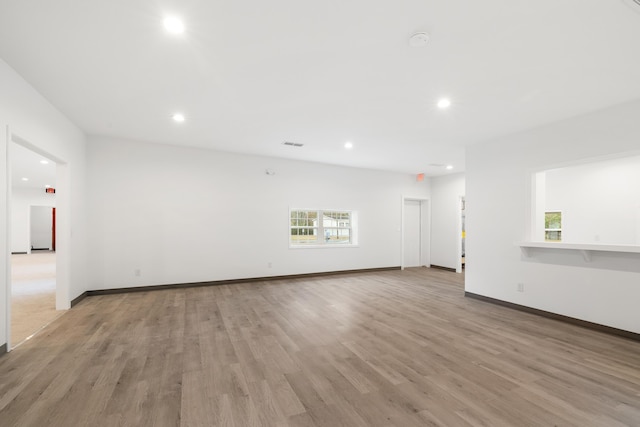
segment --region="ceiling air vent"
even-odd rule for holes
[[[303,147],[304,145],[305,144],[292,142],[286,141],[282,143],[284,144],[283,145],[295,147]]]

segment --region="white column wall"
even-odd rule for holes
[[[470,231],[467,238],[466,269],[466,291],[633,332],[640,333],[640,311],[637,306],[640,296],[640,258],[638,254],[595,253],[590,263],[586,262],[578,251],[533,250],[530,257],[525,257],[516,243],[530,239],[531,209],[531,181],[533,172],[599,157],[624,153],[638,154],[640,135],[640,100],[482,144],[469,147],[466,154],[467,202],[467,225]],[[518,283],[524,284],[524,292],[517,292]]]
[[[11,250],[9,224],[10,213],[8,209],[10,202],[10,192],[7,172],[10,166],[7,155],[8,142],[7,129],[47,153],[66,162],[65,168],[69,178],[65,196],[69,209],[59,211],[58,224],[64,232],[58,238],[59,246],[67,247],[70,254],[67,260],[69,264],[68,293],[62,297],[67,303],[86,290],[85,283],[84,256],[86,251],[84,244],[84,185],[85,137],[82,131],[72,123],[0,58],[0,130],[0,168],[3,172],[0,178],[0,277],[2,281],[0,288],[0,345],[6,343],[7,317],[8,255]]]

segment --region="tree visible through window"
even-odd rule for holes
[[[353,213],[349,211],[307,210],[301,210],[297,209],[290,211],[290,244],[293,246],[316,245],[330,245],[353,244]]]
[[[545,213],[545,241],[556,242],[560,242],[562,239],[562,213],[558,211],[550,211]]]

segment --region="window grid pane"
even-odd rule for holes
[[[558,211],[546,211],[545,214],[545,241],[554,242],[562,242],[562,212]]]
[[[352,243],[351,216],[351,212],[347,211],[296,210],[292,210],[290,214],[290,244],[295,245],[339,245]]]

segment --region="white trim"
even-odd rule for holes
[[[466,203],[465,196],[460,194],[458,197],[458,210],[457,229],[456,260],[456,273],[462,273],[462,220],[462,216],[463,208],[462,210],[463,203]]]
[[[316,245],[312,244],[302,245],[293,245],[289,244],[289,249],[325,249],[348,248],[357,248],[361,245],[347,244],[328,244]]]
[[[12,298],[11,263],[11,248],[12,244],[11,227],[12,223],[11,212],[11,200],[12,196],[11,185],[11,164],[9,156],[10,136],[10,128],[6,125],[5,140],[5,146],[6,174],[6,189],[5,187],[6,201],[6,255],[2,261],[5,263],[5,269],[6,275],[5,279],[6,327],[6,348],[7,352],[11,351],[11,302]]]

